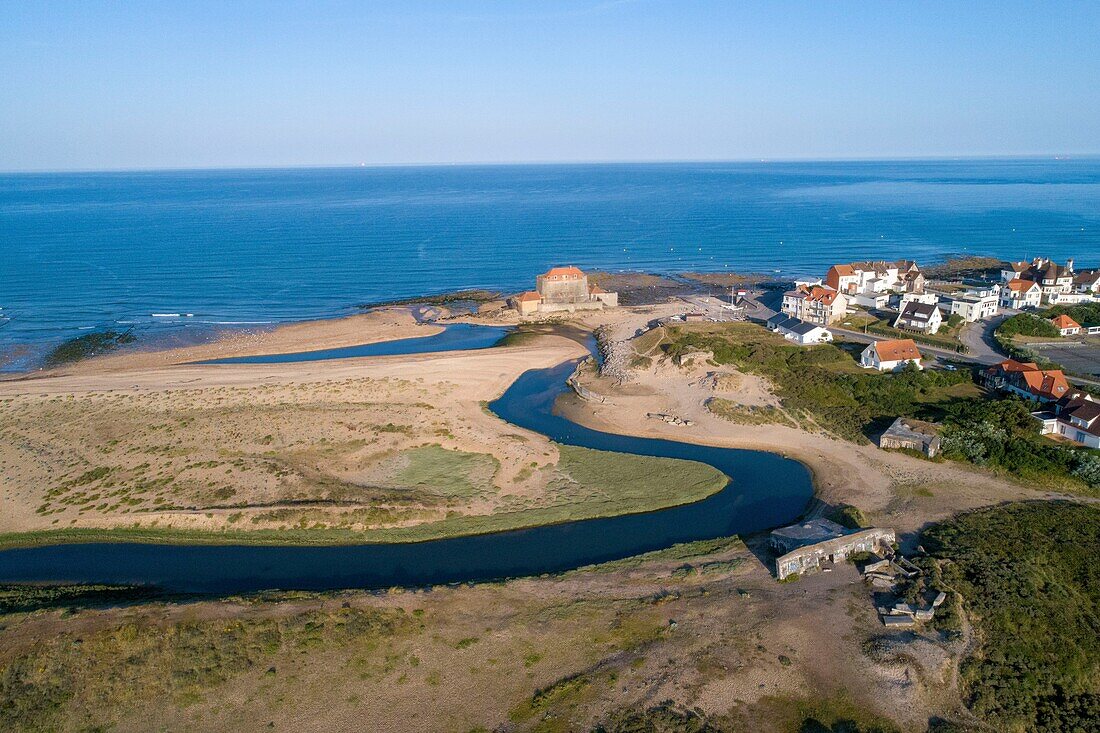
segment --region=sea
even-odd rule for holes
[[[558,263],[608,271],[766,273],[778,279],[823,273],[833,263],[864,259],[910,258],[927,265],[958,255],[1073,258],[1079,267],[1100,265],[1100,158],[450,166],[0,174],[0,370],[33,369],[48,348],[89,331],[133,329],[139,344],[185,341],[224,328],[264,328],[281,322],[350,314],[363,304],[468,288],[531,289],[536,274]]]

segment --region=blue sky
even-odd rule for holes
[[[639,0],[372,2],[81,2],[7,2],[0,5],[0,170],[24,170],[539,161],[709,160],[1100,153],[1100,2],[734,2]]]

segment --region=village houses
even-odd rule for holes
[[[553,267],[536,278],[536,290],[518,294],[509,299],[509,305],[521,315],[562,311],[595,310],[619,305],[617,293],[605,291],[597,286],[589,284],[587,275],[576,266]]]
[[[1001,278],[1007,292],[1002,297],[1002,306],[1007,307],[1037,307],[1039,303],[1035,302],[1032,294],[1032,284],[1038,287],[1041,301],[1053,305],[1089,302],[1095,299],[1100,291],[1100,276],[1094,271],[1077,274],[1074,269],[1074,261],[1069,258],[1064,266],[1040,256],[1029,262],[1023,261],[1010,263],[1001,270]],[[1020,300],[1020,305],[1004,305],[1005,301]],[[1030,297],[1024,298],[1024,292]]]
[[[990,287],[974,289],[950,296],[949,315],[957,315],[967,322],[975,322],[993,317],[998,313],[1001,300],[1001,287],[995,284]]]
[[[875,261],[834,265],[828,270],[825,280],[827,286],[845,295],[857,305],[874,308],[884,307],[891,291],[914,293],[924,292],[925,278],[914,261],[900,260],[895,262]]]
[[[847,310],[847,298],[834,288],[818,285],[807,286],[803,285],[784,293],[781,309],[784,314],[811,324],[827,326],[844,317]]]
[[[861,366],[882,371],[896,371],[904,368],[910,363],[914,364],[918,369],[922,368],[921,362],[922,357],[915,343],[912,339],[874,341],[861,352],[860,362]]]
[[[1042,288],[1034,281],[1016,278],[1006,282],[1000,293],[1000,306],[1004,309],[1024,310],[1038,308],[1042,300]]]

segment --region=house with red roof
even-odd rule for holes
[[[860,362],[861,366],[882,371],[897,371],[906,367],[909,363],[913,363],[918,368],[922,368],[921,362],[922,356],[917,347],[916,343],[911,339],[897,339],[876,341],[871,344],[862,352]]]
[[[1061,336],[1065,337],[1081,333],[1081,326],[1073,319],[1067,315],[1063,314],[1050,319],[1051,323],[1059,330]]]
[[[983,382],[987,388],[1018,395],[1027,399],[1040,402],[1056,402],[1070,392],[1070,386],[1062,370],[1041,370],[1035,362],[1021,362],[1011,359],[1006,360],[987,369],[983,375]]]
[[[827,326],[843,317],[847,310],[847,297],[832,287],[820,285],[802,285],[784,293],[781,309],[783,313],[790,317],[799,319],[805,322],[822,326]]]

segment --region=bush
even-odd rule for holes
[[[1032,404],[1016,398],[994,400],[973,399],[958,401],[945,408],[942,450],[945,456],[977,464],[1002,468],[1021,478],[1040,483],[1049,483],[1052,478],[1075,480],[1093,488],[1100,487],[1100,453],[1087,449],[1059,445],[1039,435],[1030,413]]]
[[[1012,504],[962,515],[925,531],[923,543],[935,557],[945,560],[943,579],[961,593],[975,626],[978,648],[961,666],[964,696],[971,710],[999,730],[1024,730],[1045,733],[1092,730],[1100,716],[1100,698],[1095,684],[1100,675],[1100,568],[1095,561],[1096,541],[1100,534],[1100,508],[1061,501]]]

